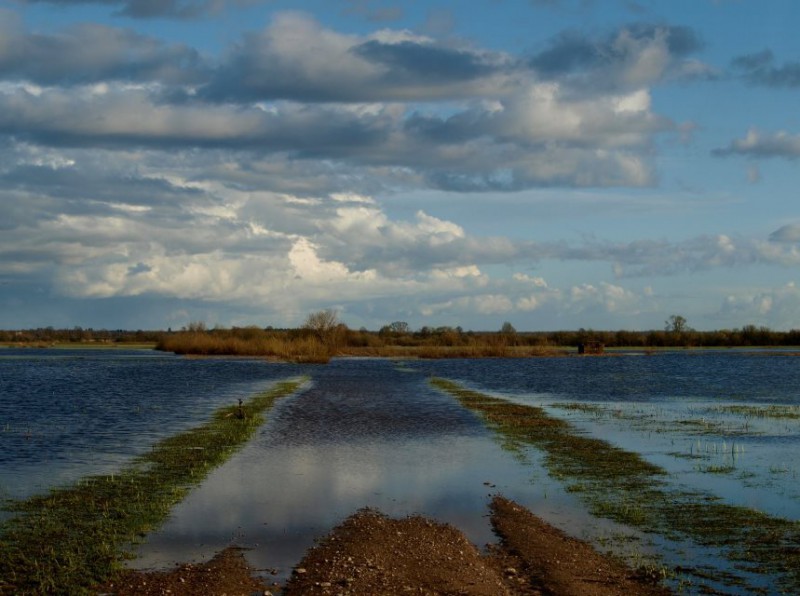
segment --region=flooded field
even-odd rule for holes
[[[249,396],[274,380],[298,374],[292,365],[265,366],[262,362],[247,360],[208,360],[186,359],[150,350],[77,350],[1,349],[0,354],[0,498],[24,498],[53,486],[71,483],[85,475],[112,472],[159,440],[187,429],[205,419],[218,407]]]
[[[456,525],[479,547],[493,539],[486,517],[488,496],[499,492],[523,504],[551,523],[627,558],[630,563],[663,571],[672,587],[692,591],[702,584],[731,593],[769,592],[779,578],[726,557],[716,547],[682,535],[666,536],[603,514],[581,489],[581,479],[554,474],[546,453],[532,444],[515,442],[430,382],[434,376],[510,403],[542,408],[550,417],[566,421],[577,436],[597,438],[664,470],[663,489],[754,510],[782,520],[800,520],[800,494],[796,454],[800,452],[800,358],[784,352],[689,352],[585,358],[555,358],[508,360],[396,361],[373,359],[336,359],[330,365],[305,367],[248,360],[189,360],[152,352],[20,351],[0,351],[0,489],[5,497],[21,498],[87,475],[113,471],[157,441],[203,420],[212,411],[287,378],[307,374],[310,380],[299,393],[278,402],[253,440],[188,495],[163,526],[138,547],[135,568],[168,567],[179,561],[206,559],[231,543],[249,548],[248,559],[267,576],[285,577],[313,541],[360,507],[373,507],[395,517],[419,513]]]

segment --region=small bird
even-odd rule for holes
[[[237,419],[244,419],[246,418],[246,414],[243,407],[243,403],[241,398],[239,398],[238,401],[238,407],[236,411],[235,416]]]

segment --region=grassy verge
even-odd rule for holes
[[[219,409],[207,423],[159,442],[150,452],[137,458],[118,475],[89,477],[70,487],[55,489],[44,495],[10,503],[6,508],[16,514],[0,526],[0,594],[87,593],[95,585],[107,579],[120,568],[127,546],[161,524],[174,504],[181,501],[188,491],[247,441],[264,421],[264,416],[277,399],[296,392],[303,380],[281,382],[267,392],[257,395],[241,406],[232,406]]]
[[[791,593],[800,593],[800,522],[773,517],[752,509],[723,503],[711,494],[681,490],[669,485],[663,469],[646,461],[637,454],[616,447],[606,441],[586,436],[565,421],[550,416],[541,408],[515,404],[467,389],[451,381],[436,378],[431,381],[434,386],[454,396],[467,408],[481,415],[489,427],[502,436],[507,448],[517,450],[527,445],[542,450],[549,474],[563,482],[568,491],[579,494],[594,515],[611,519],[649,533],[657,533],[675,540],[689,540],[717,550],[731,561],[733,570],[743,570],[744,574],[728,573],[713,580],[748,588],[746,574],[763,574],[775,577],[781,590]],[[699,577],[688,565],[681,572]]]

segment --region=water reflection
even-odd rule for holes
[[[542,485],[531,484],[531,470],[502,450],[480,420],[457,405],[454,400],[431,389],[424,375],[396,371],[390,362],[372,361],[353,366],[338,362],[316,372],[313,388],[279,405],[254,442],[213,474],[175,510],[166,525],[141,548],[135,566],[145,568],[193,558],[204,560],[231,543],[255,548],[247,553],[252,564],[259,568],[278,567],[284,575],[300,558],[313,541],[360,507],[374,507],[394,517],[419,513],[456,525],[479,546],[493,540],[485,509],[489,493],[498,490],[529,503],[541,497]]]
[[[691,402],[698,399],[716,399],[745,403],[800,404],[800,358],[780,351],[742,352],[726,351],[704,351],[666,352],[644,357],[626,356],[591,358],[480,359],[474,360],[410,361],[408,366],[420,371],[475,385],[480,388],[507,395],[548,395],[559,400],[645,402]]]
[[[518,403],[545,407],[552,415],[566,419],[590,434],[638,454],[664,468],[673,480],[689,488],[706,491],[731,504],[749,506],[769,514],[795,520],[800,519],[800,464],[793,455],[800,451],[800,358],[782,351],[725,351],[672,352],[640,357],[514,359],[454,360],[435,362],[411,362],[407,365],[425,374],[436,374]],[[785,418],[770,412],[789,412]]]
[[[371,506],[397,517],[418,512],[456,525],[478,546],[492,539],[485,513],[488,493],[500,491],[566,531],[587,538],[618,537],[623,528],[590,517],[578,494],[568,493],[544,471],[538,452],[509,453],[474,415],[428,385],[430,375],[445,377],[509,400],[541,406],[592,435],[639,453],[668,471],[669,482],[707,491],[727,502],[746,505],[789,519],[800,519],[797,452],[800,447],[800,418],[750,414],[778,407],[797,413],[800,370],[797,357],[735,353],[675,353],[646,357],[420,361],[336,360],[327,366],[303,367],[252,360],[190,360],[150,352],[64,353],[44,350],[0,353],[0,497],[21,496],[92,473],[115,470],[154,442],[204,421],[218,407],[259,391],[278,379],[309,373],[313,380],[302,393],[280,401],[254,439],[226,465],[218,469],[178,507],[164,527],[141,548],[137,567],[169,567],[173,562],[206,559],[230,544],[254,547],[248,555],[256,567],[278,567],[285,574],[317,538],[360,507]],[[695,545],[673,544],[647,536],[630,547],[640,556],[652,547],[676,565],[696,557],[724,570],[729,563]]]

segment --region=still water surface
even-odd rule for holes
[[[0,497],[22,498],[56,485],[68,484],[85,475],[112,472],[159,440],[187,429],[207,419],[216,408],[248,397],[274,380],[298,374],[297,369],[289,365],[266,365],[252,360],[206,360],[178,358],[171,354],[141,350],[74,350],[0,349]]]
[[[186,545],[192,545],[191,558],[204,559],[232,543],[253,548],[247,556],[257,568],[276,568],[280,576],[286,574],[315,539],[361,507],[374,507],[389,515],[427,514],[460,527],[479,545],[492,540],[486,513],[487,494],[498,489],[531,502],[539,491],[531,483],[531,471],[504,452],[476,416],[460,407],[452,398],[429,388],[427,376],[401,367],[387,360],[338,360],[312,371],[313,381],[308,389],[278,405],[257,437],[227,464],[217,470],[177,508],[165,527],[142,548],[137,566],[147,567],[186,556]]]
[[[311,380],[301,392],[279,401],[254,439],[177,506],[168,520],[138,551],[137,567],[164,567],[179,561],[206,559],[230,543],[247,547],[251,564],[285,575],[314,541],[360,507],[375,507],[392,516],[422,513],[458,526],[479,546],[493,540],[485,511],[490,493],[500,492],[526,505],[551,522],[594,541],[632,531],[590,517],[577,499],[548,477],[535,450],[510,454],[479,419],[427,383],[431,375],[453,379],[473,388],[520,403],[538,405],[591,434],[638,453],[667,469],[673,483],[710,492],[731,503],[744,504],[788,519],[800,519],[798,456],[800,449],[800,358],[781,353],[695,352],[612,357],[509,360],[395,361],[375,359],[336,359],[330,365],[305,367],[244,359],[190,360],[151,351],[0,351],[0,488],[5,496],[22,497],[91,473],[110,473],[160,439],[205,421],[212,410],[266,388],[277,380],[307,374]],[[633,548],[639,556],[658,551],[667,563],[681,563],[688,551],[713,561],[713,553],[641,539]],[[762,416],[770,405],[799,417]],[[744,414],[728,406],[755,407]]]

